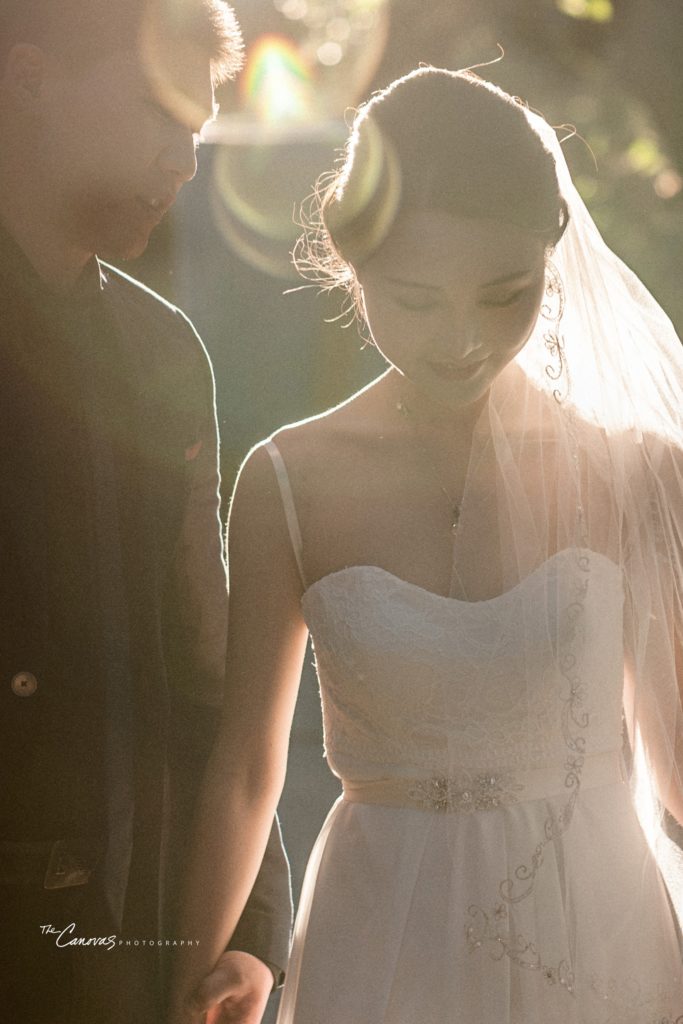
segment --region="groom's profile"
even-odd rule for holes
[[[199,338],[181,312],[99,259],[136,257],[196,167],[196,140],[204,122],[214,116],[214,86],[235,73],[241,62],[241,38],[232,10],[218,0],[0,0],[0,502],[0,1017],[18,1024],[153,1023],[162,1018],[168,948],[193,937],[174,934],[174,917],[194,804],[220,712],[228,603],[219,510],[218,447],[212,370]],[[288,872],[275,826],[262,868],[224,962],[226,986],[233,985],[246,1010],[262,1004],[285,963],[290,921]]]

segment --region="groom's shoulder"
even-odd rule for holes
[[[209,360],[204,346],[193,324],[183,311],[147,286],[116,267],[100,261],[102,285],[107,299],[114,311],[124,332],[131,332],[135,336],[129,340],[148,351],[150,356],[158,351],[166,361],[174,358],[182,362],[189,360],[205,363]]]
[[[193,324],[185,313],[171,302],[117,267],[99,260],[102,287],[110,302],[130,321],[138,321],[147,328],[156,328],[162,333],[170,329],[186,337],[191,335],[196,343],[200,339]]]
[[[120,269],[99,260],[103,288],[109,300],[133,315],[151,319],[157,319],[166,324],[171,323],[178,317],[186,318],[177,307],[140,281],[127,274]]]

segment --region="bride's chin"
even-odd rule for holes
[[[459,421],[477,415],[485,403],[494,381],[487,375],[486,379],[478,382],[460,382],[437,386],[416,376],[411,376],[395,367],[394,382],[397,400],[406,404],[417,415],[433,421]]]

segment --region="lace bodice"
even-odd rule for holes
[[[620,749],[623,654],[621,643],[622,588],[620,570],[605,557],[588,551],[580,569],[576,549],[565,549],[546,562],[513,589],[490,600],[473,603],[438,596],[373,566],[353,566],[318,580],[303,595],[303,611],[313,639],[321,690],[327,758],[332,769],[345,779],[360,779],[429,770],[453,775],[556,767],[566,756],[565,714],[569,697],[568,665],[589,682],[578,696],[581,709],[590,715],[590,753]]]

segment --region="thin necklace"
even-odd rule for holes
[[[461,505],[441,482],[439,475],[427,449],[418,434],[410,408],[409,408],[402,399],[397,402],[396,407],[411,426],[412,431],[426,458],[426,460],[437,484],[449,503],[451,515],[450,530],[452,535],[455,535],[459,526],[461,514]]]

